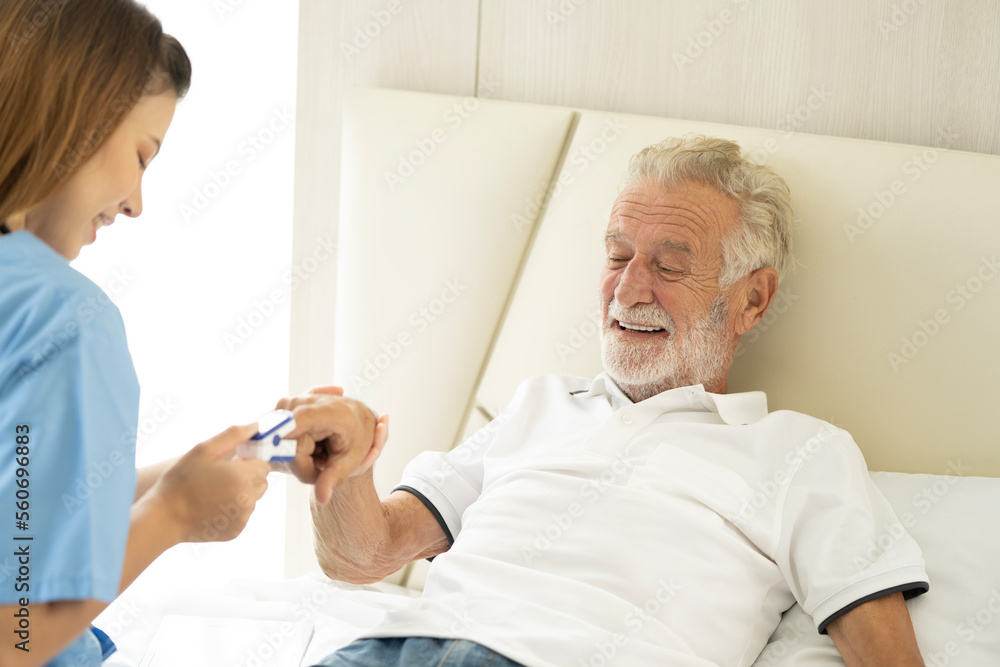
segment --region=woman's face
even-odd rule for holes
[[[158,152],[173,117],[177,99],[172,90],[161,94],[146,96],[136,105],[95,153],[51,196],[25,214],[23,226],[69,260],[75,260],[83,246],[95,242],[98,228],[111,224],[119,213],[132,217],[140,216],[142,209],[141,182],[145,169]]]

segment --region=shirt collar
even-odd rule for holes
[[[708,411],[717,413],[727,425],[746,425],[756,422],[768,414],[766,395],[763,391],[744,392],[729,394],[718,394],[706,392],[702,384],[697,384],[668,390],[648,399],[642,403],[652,402],[661,404],[665,412],[680,410],[692,411]],[[606,373],[601,373],[593,380],[589,389],[580,395],[589,397],[607,396],[614,410],[633,403]]]

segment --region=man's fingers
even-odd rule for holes
[[[373,465],[375,461],[381,453],[388,438],[388,414],[380,416],[376,425],[373,443],[371,448],[362,460],[357,469],[351,474],[358,474],[366,470]]]
[[[376,424],[375,435],[373,446],[380,451],[382,450],[388,439],[389,415],[387,414],[382,414],[378,419]]]
[[[329,387],[317,387],[310,390],[309,392],[283,398],[277,401],[275,408],[295,411],[299,406],[303,406],[320,404],[330,399],[324,399],[323,396],[336,396],[338,397],[343,395],[343,388],[331,386]]]
[[[332,495],[333,489],[349,477],[363,472],[370,468],[381,453],[388,438],[388,415],[383,415],[378,418],[374,433],[373,443],[367,452],[359,460],[348,453],[327,461],[326,466],[319,471],[315,484],[315,493],[317,501],[322,504],[327,503]]]
[[[324,386],[318,386],[310,388],[307,392],[309,394],[327,394],[340,396],[344,396],[344,388],[340,386],[330,385],[326,385]]]
[[[316,480],[314,486],[314,491],[317,502],[321,504],[326,504],[332,496],[333,489],[342,481],[338,478],[337,471],[335,466],[331,466],[321,471]]]
[[[310,458],[316,450],[316,441],[307,433],[306,433],[299,436],[296,440],[296,448],[295,459]]]
[[[334,433],[342,419],[336,419],[333,415],[337,414],[328,406],[307,403],[293,407],[293,412],[296,426],[294,430],[283,437],[290,439],[295,439],[304,433],[308,433],[315,441],[321,441]]]
[[[275,406],[276,409],[286,409],[291,410],[303,400],[307,400],[307,396],[311,394],[323,394],[340,396],[344,396],[344,388],[340,386],[332,385],[313,386],[303,394],[297,396],[285,397],[278,400]]]
[[[322,504],[326,504],[332,495],[333,489],[346,480],[357,467],[359,462],[357,457],[349,457],[345,455],[328,463],[326,468],[319,473],[315,483],[316,500]]]
[[[283,463],[280,467],[272,462],[272,469],[276,469],[293,474],[298,480],[304,483],[314,483],[317,475],[316,465],[313,456],[317,448],[315,441],[307,434],[303,434],[297,438],[296,454],[293,461]]]

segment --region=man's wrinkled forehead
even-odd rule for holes
[[[670,251],[687,255],[693,255],[692,246],[688,243],[670,238],[666,238],[659,241],[658,245],[658,249],[662,251]],[[629,244],[631,240],[628,235],[619,229],[612,229],[609,223],[609,228],[605,235],[605,245],[624,244]]]
[[[674,250],[693,252],[696,246],[723,238],[738,219],[739,207],[735,201],[710,186],[699,183],[686,183],[667,189],[648,183],[637,183],[625,189],[616,199],[611,210],[605,238],[606,242],[624,241],[638,233],[664,235],[658,243]]]

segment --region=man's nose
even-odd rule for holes
[[[651,284],[651,273],[638,258],[632,258],[620,276],[618,284],[615,290],[615,298],[621,306],[626,308],[637,304],[654,302]]]

